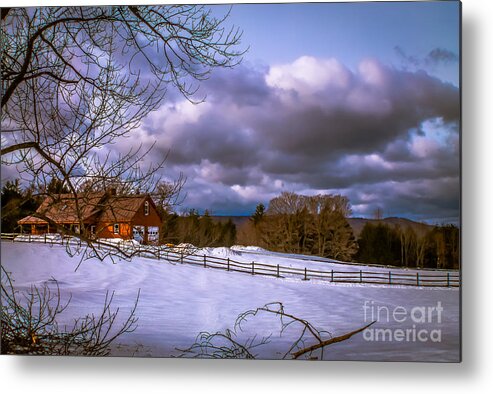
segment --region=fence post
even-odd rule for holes
[[[331,282],[335,281],[334,280],[334,271],[332,268],[331,273]]]
[[[183,263],[183,251],[181,251],[180,256],[180,261],[182,265]]]
[[[364,282],[363,281],[362,270],[360,270],[360,283]]]
[[[157,253],[158,260],[160,260],[160,249],[158,246]]]
[[[251,266],[252,266],[251,273],[253,276],[254,274],[254,261],[252,261]]]
[[[419,272],[416,273],[417,286],[421,285],[420,284],[419,279]]]
[[[450,287],[450,272],[447,272],[447,287]]]
[[[307,275],[307,269],[305,266],[304,271],[304,280],[308,280]]]
[[[44,235],[44,242],[46,245],[47,240],[46,233]]]
[[[277,265],[277,276],[279,279],[280,275],[280,267],[278,263]]]
[[[389,285],[392,284],[391,270],[390,272],[389,270],[388,275],[388,281]]]
[[[230,259],[228,256],[227,261],[227,271],[230,271]]]
[[[207,269],[206,260],[206,256],[205,253],[203,257],[204,259],[203,265],[205,269],[206,267]]]

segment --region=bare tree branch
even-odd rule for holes
[[[114,293],[106,293],[101,314],[90,314],[74,320],[71,325],[61,327],[59,321],[60,316],[70,304],[71,295],[67,301],[63,302],[58,283],[53,277],[48,283],[44,283],[41,287],[31,286],[29,291],[23,292],[16,291],[10,274],[2,266],[1,271],[1,286],[0,293],[2,301],[1,318],[1,354],[10,354],[80,355],[85,356],[105,356],[110,354],[112,344],[123,335],[135,331],[138,319],[135,314],[139,299],[140,289],[137,295],[136,300],[126,318],[119,320],[120,310],[112,308]]]

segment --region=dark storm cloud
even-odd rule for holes
[[[341,95],[340,88],[335,92],[341,97],[337,102],[329,105],[324,101],[306,104],[302,98],[297,100],[296,105],[291,108],[279,105],[271,109],[275,115],[263,120],[257,127],[262,136],[267,139],[272,148],[295,154],[300,153],[321,159],[348,153],[363,153],[382,149],[393,139],[405,137],[409,130],[417,127],[426,119],[440,117],[447,121],[457,121],[459,112],[459,90],[451,85],[445,84],[423,72],[413,73],[386,68],[375,63],[368,66],[374,67],[380,81],[366,82],[364,73],[353,76]],[[330,96],[333,89],[329,88],[325,93]]]
[[[185,211],[189,208],[197,208],[202,212],[206,209],[213,215],[250,215],[255,209],[257,202],[247,201],[243,199],[239,199],[237,194],[230,189],[223,187],[220,185],[214,185],[211,190],[211,194],[208,196],[206,205],[204,205],[204,195],[201,193],[202,189],[199,185],[191,185],[190,190],[182,210]]]
[[[354,205],[360,204],[357,213],[363,216],[371,216],[377,207],[383,207],[385,216],[401,216],[420,221],[426,220],[432,223],[453,222],[458,225],[459,200],[457,196],[460,194],[460,184],[457,176],[453,178],[445,178],[431,181],[426,179],[422,180],[411,180],[400,183],[386,182],[379,184],[377,188],[373,185],[364,185],[357,188],[346,189],[346,193]]]
[[[204,104],[194,105],[184,100],[169,102],[149,118],[140,129],[141,141],[157,140],[156,149],[149,159],[154,160],[168,153],[168,167],[182,170],[188,178],[189,202],[236,212],[254,206],[255,202],[268,200],[283,190],[302,191],[309,193],[338,190],[349,195],[357,213],[365,213],[378,202],[368,199],[369,194],[396,213],[425,212],[433,217],[458,215],[458,193],[457,187],[458,161],[459,90],[455,87],[421,71],[411,72],[385,66],[374,60],[364,60],[357,71],[351,71],[335,59],[323,60],[305,57],[290,64],[263,69],[242,66],[236,69],[219,70],[202,86],[208,97]],[[428,194],[416,191],[428,190]],[[371,193],[361,192],[371,189]]]
[[[169,148],[168,162],[172,164],[196,164],[206,160],[215,163],[221,163],[229,166],[240,167],[247,166],[255,160],[256,146],[256,138],[247,130],[239,128],[239,124],[235,122],[230,122],[221,115],[214,112],[201,115],[199,122],[178,126],[170,133],[172,137],[169,143],[157,144],[157,150],[164,154]]]
[[[357,155],[344,156],[333,162],[317,163],[314,159],[310,164],[312,169],[299,172],[299,168],[292,167],[292,171],[283,173],[282,178],[294,183],[304,183],[314,189],[326,189],[355,187],[361,185],[372,185],[388,181],[399,182],[404,182],[411,179],[422,179],[437,180],[457,174],[459,170],[456,158],[448,152],[434,152],[433,157],[427,157],[411,160],[412,154],[407,150],[405,160],[391,160],[383,154]]]
[[[262,104],[272,93],[265,81],[265,74],[269,69],[257,69],[249,67],[245,65],[241,65],[231,69],[225,69],[217,70],[203,85],[201,90],[207,95],[208,99],[212,99],[217,103],[224,103],[233,102],[240,106],[257,106]]]

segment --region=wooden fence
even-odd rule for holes
[[[204,255],[199,255],[191,250],[177,251],[177,248],[170,248],[163,246],[125,246],[126,250],[132,255],[159,260],[166,260],[173,263],[194,265],[214,269],[221,269],[227,271],[281,278],[289,277],[304,280],[314,279],[336,283],[343,283],[429,287],[460,287],[460,271],[407,270],[403,269],[384,270],[380,269],[372,271],[362,269],[358,270],[317,270],[305,267],[299,268],[255,262],[242,262],[227,258]],[[48,236],[37,236],[14,234],[8,234],[2,233],[0,238],[17,242],[32,242],[52,244],[62,244],[74,241],[80,245],[80,240],[75,240],[71,237],[63,237],[55,238]],[[95,241],[96,248],[109,249],[113,245],[103,242]]]

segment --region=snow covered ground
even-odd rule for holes
[[[120,307],[122,315],[130,310],[140,289],[141,294],[137,312],[139,319],[137,330],[122,337],[119,345],[113,348],[112,354],[163,357],[181,354],[177,349],[189,347],[201,331],[216,332],[232,327],[238,314],[274,302],[282,302],[288,312],[307,319],[319,328],[330,331],[334,335],[339,335],[361,327],[373,320],[378,320],[372,328],[346,341],[332,345],[326,349],[324,358],[333,360],[430,361],[458,361],[460,356],[459,301],[460,297],[458,289],[448,289],[332,284],[328,282],[272,278],[204,268],[197,266],[174,264],[138,257],[115,264],[109,261],[87,260],[75,271],[80,259],[68,256],[63,246],[53,245],[1,242],[1,264],[12,273],[17,289],[28,289],[30,285],[48,283],[52,277],[58,280],[64,299],[72,295],[71,305],[62,316],[66,323],[79,316],[99,311],[107,290],[115,291],[114,306]],[[295,338],[295,330],[289,330],[279,338],[279,325],[270,317],[260,316],[249,322],[239,337],[246,339],[255,333],[261,335],[274,334],[270,343],[256,350],[260,358],[277,358]],[[303,265],[312,264],[317,266],[328,263],[297,261],[294,256],[281,256],[247,248],[208,248],[207,254],[249,261]]]

